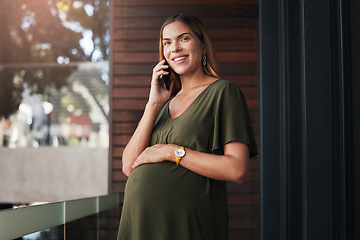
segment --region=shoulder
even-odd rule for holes
[[[228,80],[224,79],[218,79],[211,84],[212,91],[216,92],[218,94],[224,94],[229,95],[227,94],[234,95],[238,95],[242,96],[243,95],[238,85]]]
[[[217,79],[219,80],[215,80],[211,85],[214,89],[219,89],[221,90],[229,88],[231,89],[232,88],[239,89],[238,85],[228,80],[224,79]]]

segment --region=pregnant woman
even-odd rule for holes
[[[118,240],[227,240],[228,226],[226,181],[241,183],[245,180],[249,158],[257,154],[257,148],[247,106],[244,97],[237,85],[221,78],[215,58],[214,50],[208,35],[202,23],[197,17],[187,14],[179,14],[170,17],[165,21],[160,31],[159,51],[161,60],[153,69],[149,98],[142,117],[123,153],[123,172],[129,177],[125,189],[124,203],[119,227]],[[169,91],[164,85],[164,75],[169,76]]]

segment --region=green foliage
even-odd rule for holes
[[[58,89],[67,84],[68,77],[75,68],[52,68],[50,72],[48,67],[38,65],[55,63],[60,59],[65,59],[65,62],[107,60],[109,43],[108,36],[109,21],[108,16],[108,1],[97,0],[0,0],[0,117],[8,117],[17,110],[21,100],[24,82],[31,88],[33,92],[44,93],[47,88],[54,87]],[[85,31],[92,32],[92,47],[90,52],[85,51],[80,43]]]

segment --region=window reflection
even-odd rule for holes
[[[35,88],[21,81],[22,72],[17,73],[15,67],[3,65],[0,71],[13,71],[14,80],[22,84],[22,100],[18,107],[17,111],[8,117],[1,120],[0,131],[0,146],[12,148],[48,146],[57,147],[62,146],[109,147],[109,127],[108,123],[109,105],[108,85],[109,81],[109,66],[107,61],[103,62],[95,62],[45,65],[43,64],[34,64],[30,66],[21,66],[17,65],[16,68],[23,67],[27,72],[31,72],[37,74],[39,78],[46,82],[55,77],[64,77],[59,81],[63,83],[60,87],[55,84],[51,85],[47,85],[42,94],[37,94]],[[69,74],[57,74],[57,73],[69,72]]]

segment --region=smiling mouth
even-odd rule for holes
[[[173,59],[174,62],[177,62],[183,60],[187,58],[187,56],[184,56],[180,57]]]

